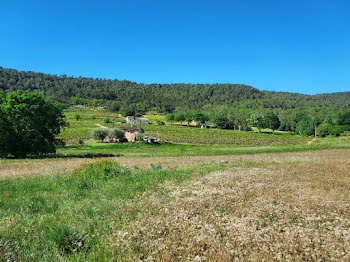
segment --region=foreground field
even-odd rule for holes
[[[295,261],[349,261],[350,196],[350,150],[324,150],[311,152],[207,157],[203,156],[189,157],[124,159],[126,165],[134,167],[123,167],[107,160],[91,160],[89,165],[84,164],[70,172],[57,175],[0,180],[0,259],[12,261],[136,261],[140,260],[155,261],[231,261],[235,260],[266,261],[276,260]]]
[[[287,162],[264,163],[254,162],[212,173],[201,178],[192,179],[190,183],[182,186],[166,185],[167,195],[155,193],[138,203],[143,209],[129,227],[116,233],[116,245],[130,261],[145,258],[151,261],[235,261],[350,261],[350,234],[349,230],[350,222],[350,195],[350,151],[317,153],[304,159],[291,157]]]
[[[153,163],[157,163],[166,164],[170,162],[186,162],[197,161],[197,159],[205,159],[206,161],[217,158],[226,159],[236,159],[244,155],[260,155],[268,159],[268,154],[276,153],[303,152],[332,149],[350,149],[350,136],[343,137],[338,137],[320,138],[316,140],[311,140],[307,143],[294,145],[256,146],[207,145],[174,144],[168,143],[164,143],[153,145],[141,142],[133,143],[113,143],[109,144],[92,141],[88,141],[83,145],[77,145],[67,146],[59,148],[56,155],[33,159],[24,159],[20,160],[12,159],[0,159],[0,178],[14,178],[19,176],[50,175],[60,172],[69,172],[81,164],[96,158],[107,157],[112,158],[120,163],[132,166],[135,165],[149,166]]]

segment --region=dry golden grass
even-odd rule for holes
[[[138,214],[136,220],[131,227],[115,232],[113,240],[116,245],[117,254],[129,261],[145,260],[150,261],[350,261],[350,150],[331,150],[305,153],[294,153],[238,156],[210,157],[211,160],[225,160],[256,161],[256,165],[236,167],[195,179],[186,185],[166,185],[167,194],[156,194],[146,195],[141,203],[135,204],[142,206],[142,212]],[[195,157],[188,161],[203,161],[201,157]]]
[[[195,156],[173,157],[134,158],[110,158],[124,165],[131,166],[135,166],[148,167],[152,164],[160,164],[164,167],[186,167],[204,162],[216,161],[220,162],[226,160],[230,162],[252,161],[257,162],[279,162],[312,161],[315,159],[326,161],[330,158],[337,158],[339,154],[346,154],[350,156],[350,150],[324,150],[322,151],[312,152],[270,153],[261,154],[241,155],[207,156]],[[82,164],[91,161],[91,159],[85,158],[77,158],[73,159],[69,159],[21,160],[9,160],[0,164],[0,178],[10,178],[26,176],[47,175],[56,174],[61,172],[70,171]]]

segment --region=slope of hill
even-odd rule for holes
[[[334,106],[342,108],[346,108],[350,106],[350,92],[314,95],[306,95],[294,93],[261,91],[253,87],[241,84],[143,84],[124,80],[92,79],[94,78],[60,76],[41,73],[19,71],[12,69],[7,69],[0,67],[0,89],[6,92],[19,89],[42,92],[49,100],[61,102],[65,104],[73,104],[81,102],[87,102],[104,105],[113,103],[116,108],[133,105],[149,110],[155,108],[165,112],[172,112],[177,108],[200,109],[204,107],[219,105],[231,105],[244,104],[250,107],[255,107],[260,106],[268,108],[293,108],[303,106],[315,107],[316,106]]]

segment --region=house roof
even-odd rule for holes
[[[120,129],[124,130],[124,132],[132,132],[130,133],[138,132],[142,132],[142,128],[138,126],[120,126]]]

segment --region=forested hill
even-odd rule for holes
[[[92,78],[59,76],[41,73],[19,71],[12,69],[7,69],[0,67],[0,89],[6,92],[19,89],[30,91],[37,91],[43,93],[48,100],[61,102],[67,105],[81,103],[95,105],[107,105],[117,110],[121,107],[133,105],[140,107],[145,110],[157,109],[162,112],[171,112],[178,108],[185,109],[195,109],[208,108],[221,105],[228,106],[242,106],[252,108],[260,107],[271,108],[293,108],[303,106],[315,107],[318,106],[334,106],[342,108],[350,107],[350,92],[315,95],[314,96],[292,93],[261,91],[253,87],[241,84],[145,84],[122,80],[94,79]]]

